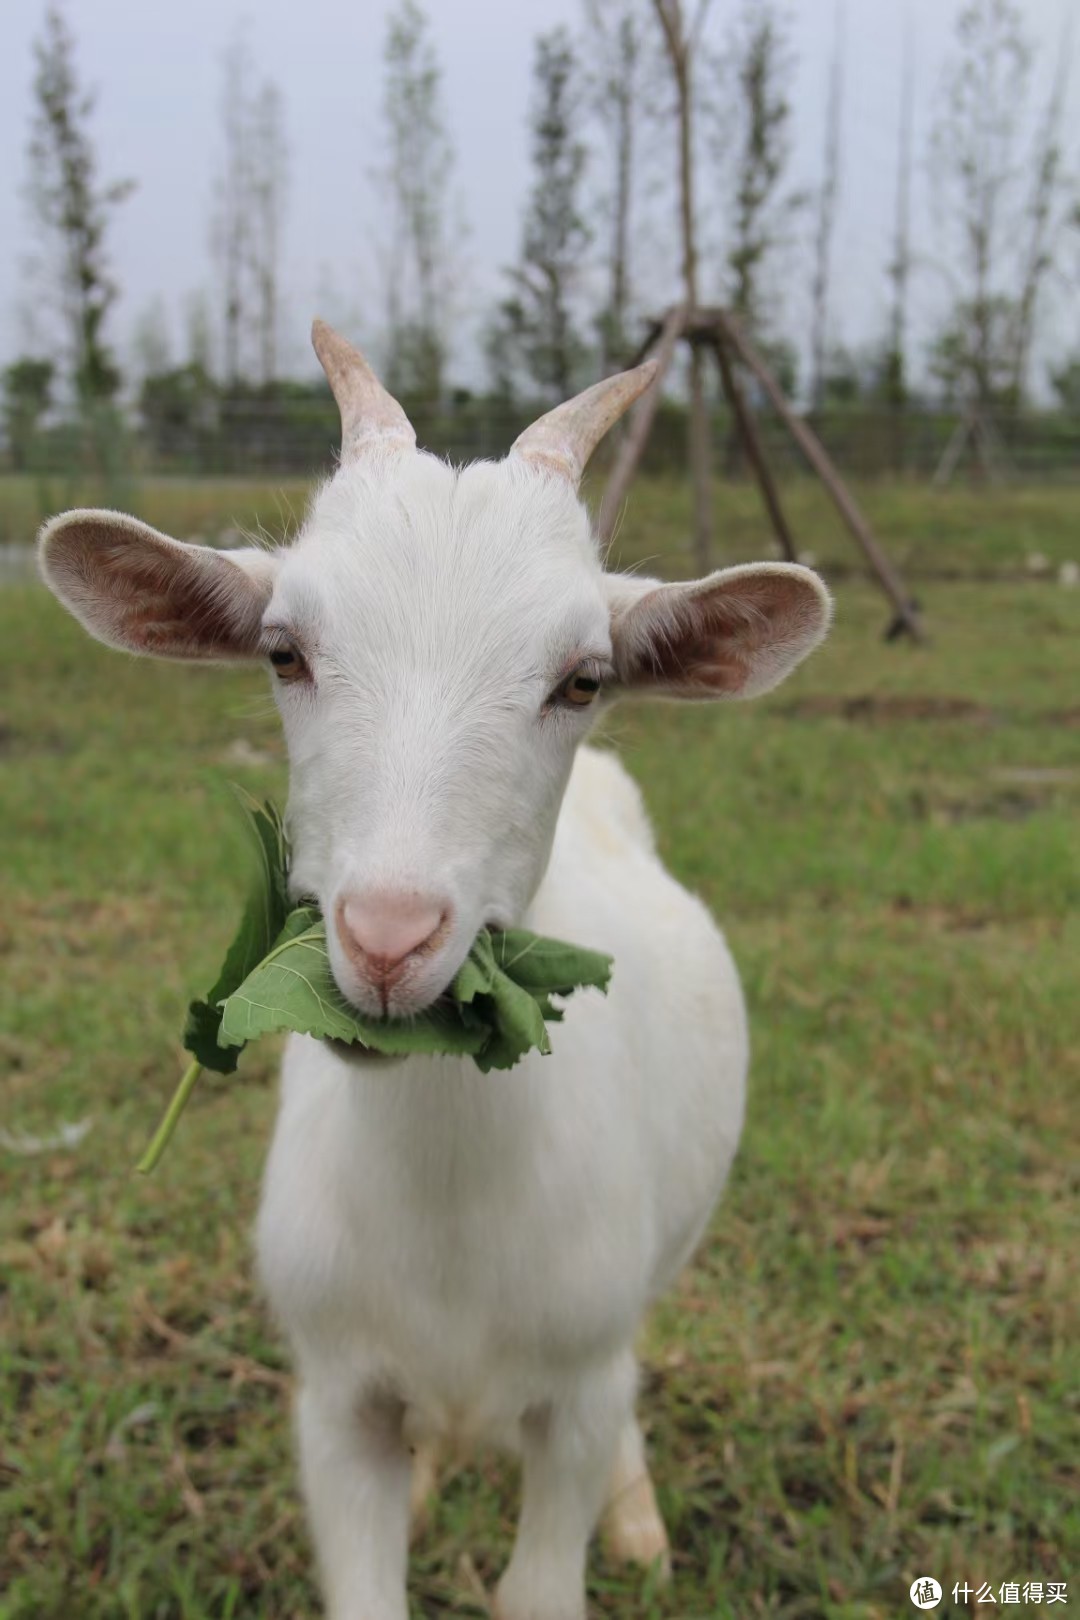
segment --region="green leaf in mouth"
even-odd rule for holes
[[[235,1071],[240,1051],[218,1044],[223,1004],[272,948],[288,918],[287,877],[288,848],[281,816],[270,800],[261,805],[241,789],[236,788],[258,858],[255,878],[235,936],[218,977],[205,999],[190,1003],[182,1044],[202,1066],[223,1073]]]
[[[257,879],[217,980],[205,998],[190,1003],[182,1044],[194,1057],[138,1169],[149,1173],[159,1160],[203,1066],[225,1074],[233,1072],[246,1043],[263,1035],[286,1030],[399,1056],[407,1053],[470,1055],[482,1071],[511,1068],[528,1050],[551,1051],[546,1023],[560,1021],[564,1011],[551,1000],[589,985],[606,992],[612,967],[611,957],[519,929],[480,931],[447,993],[425,1011],[404,1019],[372,1018],[344,999],[331,970],[324,919],[317,905],[306,903],[290,908],[288,897],[288,845],[281,816],[270,801],[261,805],[238,789],[258,855]]]

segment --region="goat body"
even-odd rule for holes
[[[257,1225],[258,1270],[297,1360],[300,1468],[331,1620],[405,1620],[410,1501],[426,1493],[437,1446],[495,1441],[521,1451],[524,1498],[513,1555],[495,1596],[499,1620],[583,1620],[587,1540],[606,1501],[615,1555],[664,1566],[668,1553],[636,1421],[634,1340],[646,1309],[690,1256],[731,1167],[742,1119],[748,1038],[737,975],[717,926],[659,862],[637,789],[613,757],[582,746],[600,698],[635,691],[698,699],[753,696],[777,684],[826,634],[830,606],[820,580],[797,565],[748,564],[681,585],[605,573],[575,484],[595,439],[649,382],[648,369],[609,379],[533,424],[504,462],[455,469],[416,452],[410,424],[354,350],[317,322],[314,339],[343,411],[343,467],[317,494],[299,538],[286,550],[221,553],[182,544],[117,513],[71,512],[45,526],[40,549],[46,582],[96,637],[124,649],[173,657],[267,662],[289,745],[293,896],[312,895],[326,915],[329,962],[341,994],[368,1014],[405,1018],[431,1005],[452,981],[480,927],[521,925],[614,955],[610,992],[579,991],[552,1032],[549,1058],[533,1051],[508,1073],[481,1074],[469,1058],[384,1058],[293,1036],[286,1047],[281,1102]]]
[[[568,1483],[559,1470],[529,1464],[531,1451],[558,1448],[583,1459],[594,1453],[574,1538],[571,1589],[544,1594],[556,1551],[541,1535],[520,1543],[503,1585],[527,1593],[525,1613],[567,1620],[578,1611],[586,1541],[620,1454],[641,1454],[633,1410],[633,1342],[645,1308],[677,1274],[703,1230],[734,1155],[742,1119],[748,1039],[737,976],[721,935],[704,908],[666,873],[654,850],[637,789],[612,756],[585,749],[578,752],[547,872],[522,923],[546,934],[615,953],[610,993],[579,992],[566,1023],[554,1027],[550,1060],[534,1052],[506,1075],[483,1076],[468,1059],[351,1060],[306,1037],[292,1037],[285,1057],[282,1105],[266,1176],[258,1227],[259,1266],[264,1286],[293,1344],[303,1388],[298,1419],[304,1467],[327,1512],[342,1516],[339,1564],[327,1535],[324,1574],[334,1614],[375,1620],[371,1597],[357,1590],[356,1546],[390,1562],[403,1556],[409,1491],[404,1449],[448,1441],[525,1445],[527,1522],[545,1530],[560,1514]],[[363,1488],[373,1455],[384,1479],[376,1495]],[[362,1535],[365,1504],[373,1516],[371,1540]],[[387,1570],[387,1584],[400,1586],[400,1567]]]

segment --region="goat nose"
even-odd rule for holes
[[[340,942],[355,967],[367,977],[388,985],[401,975],[409,957],[431,942],[449,916],[449,907],[427,894],[385,892],[348,895],[339,900],[336,910],[336,925]]]

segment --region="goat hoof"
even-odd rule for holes
[[[643,1473],[629,1485],[623,1488],[607,1510],[604,1526],[604,1542],[609,1557],[617,1564],[627,1564],[647,1569],[657,1565],[661,1581],[666,1584],[671,1578],[671,1559],[669,1538],[656,1500],[654,1488],[648,1473]]]

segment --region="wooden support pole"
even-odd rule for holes
[[[693,552],[696,572],[700,578],[710,571],[713,564],[711,539],[712,531],[712,503],[709,411],[705,388],[704,359],[700,345],[691,344],[689,404],[689,461],[693,491],[694,513]]]
[[[635,352],[626,362],[624,369],[633,369],[647,358],[654,346],[660,339],[664,329],[664,321],[652,321],[646,335]]]
[[[661,397],[664,380],[671,365],[676,344],[684,328],[685,306],[677,305],[670,310],[659,328],[659,343],[656,353],[658,367],[656,375],[647,392],[634,409],[628,431],[621,446],[602,500],[598,528],[598,539],[605,550],[610,543],[619,514],[646,444]]]
[[[694,199],[693,75],[695,52],[709,0],[699,0],[689,28],[685,25],[681,0],[652,0],[663,33],[675,84],[678,139],[679,193],[684,297],[691,329],[698,300],[697,268],[698,264]],[[710,430],[702,351],[697,343],[691,342],[689,392],[689,459],[693,499],[693,553],[698,574],[708,573],[711,561],[711,497]]]
[[[722,336],[726,338],[747,367],[757,377],[773,407],[784,422],[796,443],[825,486],[896,612],[896,621],[916,640],[925,640],[925,632],[918,613],[904,589],[902,582],[847,489],[822,444],[808,424],[795,414],[778,383],[754,347],[731,317],[722,311],[716,313]]]
[[[797,554],[793,538],[780,502],[779,493],[766,459],[760,436],[733,368],[724,338],[718,330],[714,346],[724,390],[746,453],[755,473],[764,503],[768,512],[781,550],[788,560],[797,562]]]
[[[992,418],[988,415],[980,413],[979,426],[986,449],[991,482],[1000,483],[1003,477],[1011,471],[1009,455],[1005,443]]]
[[[953,475],[973,425],[973,419],[969,411],[965,412],[950,436],[931,481],[932,488],[943,488],[949,483]]]

